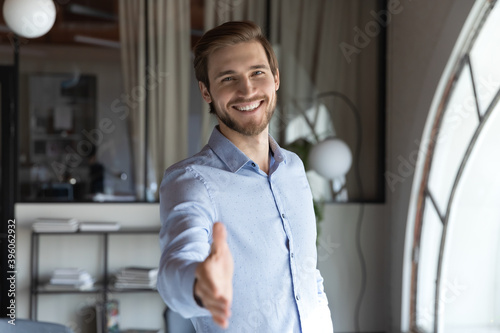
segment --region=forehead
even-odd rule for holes
[[[222,71],[241,71],[256,65],[264,65],[269,66],[269,64],[264,47],[257,41],[251,41],[247,42],[243,42],[217,49],[208,56],[208,72],[210,78]]]

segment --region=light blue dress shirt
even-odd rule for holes
[[[207,145],[197,154],[168,168],[165,173],[160,190],[160,213],[162,224],[160,235],[161,255],[157,288],[165,302],[171,309],[192,320],[197,332],[275,332],[279,333],[296,332],[333,332],[328,302],[323,287],[323,280],[317,268],[316,227],[312,196],[302,161],[295,154],[283,149],[270,137],[271,159],[269,175],[260,170],[258,166],[215,128]],[[198,306],[193,297],[194,273],[197,265],[209,255],[213,224],[219,221],[226,226],[228,233],[228,244],[234,259],[233,298],[228,330],[223,330],[214,323],[208,310]]]

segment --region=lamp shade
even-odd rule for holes
[[[338,138],[332,137],[322,141],[315,145],[311,150],[308,158],[309,160],[309,166],[320,175],[328,179],[333,179],[346,175],[350,168],[352,163],[352,154],[347,144]]]
[[[5,0],[3,7],[3,15],[6,23],[13,32],[22,37],[29,38],[36,38],[41,36],[48,32],[52,27],[55,21],[56,13],[56,9],[52,0]]]

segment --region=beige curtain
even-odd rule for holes
[[[205,0],[205,27],[207,30],[228,21],[249,20],[253,21],[264,29],[265,29],[266,19],[266,6],[267,0]]]
[[[130,97],[128,103],[130,108],[129,123],[132,140],[132,151],[134,163],[134,179],[136,186],[137,199],[151,201],[157,199],[158,189],[164,170],[170,165],[186,157],[188,137],[187,128],[189,85],[190,47],[190,2],[183,0],[128,0],[120,2],[120,35],[122,46],[122,62],[125,90]],[[145,149],[146,138],[148,154],[146,164]],[[145,169],[148,165],[147,176]]]
[[[357,125],[355,113],[342,98],[330,96],[318,99],[317,95],[329,92],[336,92],[345,96],[354,103],[362,121],[363,137],[361,143],[361,155],[359,160],[353,160],[352,171],[359,164],[365,197],[376,196],[378,175],[373,171],[378,169],[380,148],[376,131],[378,126],[379,98],[377,91],[379,85],[377,56],[379,55],[377,29],[380,25],[374,15],[377,2],[365,0],[271,0],[271,41],[278,56],[281,82],[278,101],[278,109],[272,123],[273,134],[282,143],[288,143],[300,137],[314,138],[309,130],[308,126],[302,126],[302,132],[290,130],[298,126],[288,126],[302,117],[306,110],[311,120],[321,118],[324,114],[319,114],[315,111],[327,110],[330,127],[325,131],[324,121],[318,120],[316,130],[319,140],[331,135],[336,135],[345,141],[354,153],[359,140],[360,130]],[[350,198],[361,199],[357,179],[354,172],[349,172],[347,181]],[[311,187],[320,188],[318,197],[324,196],[329,201],[329,187],[322,178],[324,185]],[[346,56],[345,46],[357,47],[357,52]],[[359,31],[361,31],[363,45],[359,46]]]
[[[352,40],[352,29],[359,24],[359,0],[352,1],[309,0],[272,0],[272,16],[271,41],[277,52],[280,67],[281,79],[279,107],[282,125],[286,124],[301,114],[305,110],[313,106],[310,102],[319,93],[330,91],[340,91],[347,95],[352,100],[357,100],[358,74],[359,67],[355,64],[350,64],[344,60],[338,46],[344,41]],[[332,99],[326,99],[320,102],[329,109],[346,107]],[[336,119],[335,124],[337,128],[341,128],[342,119]],[[282,141],[288,141],[285,137],[281,134]],[[346,115],[351,116],[347,110]]]
[[[138,200],[144,200],[144,181],[145,165],[144,161],[145,147],[143,139],[145,135],[145,105],[140,99],[140,87],[144,87],[145,78],[146,64],[144,55],[145,41],[143,37],[145,34],[145,19],[144,15],[139,15],[145,11],[144,1],[119,1],[119,12],[122,72],[123,78],[124,94],[130,96],[128,104],[128,121],[132,147],[133,175],[136,195]],[[133,90],[137,94],[134,99],[132,95]]]

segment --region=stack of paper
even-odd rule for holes
[[[87,222],[81,222],[79,226],[80,231],[84,232],[87,231],[116,231],[120,229],[120,224],[117,222],[89,222],[85,221]]]
[[[163,332],[162,330],[158,330],[142,329],[138,328],[134,329],[130,328],[129,329],[124,331],[120,331],[120,333],[159,333]]]
[[[33,224],[33,230],[40,233],[47,232],[76,232],[78,229],[78,223],[77,219],[73,218],[37,218]]]
[[[75,268],[57,268],[53,273],[47,288],[52,289],[64,289],[62,288],[85,290],[91,289],[94,285],[95,281],[89,273],[83,269]]]
[[[156,285],[158,270],[158,268],[131,267],[130,267],[128,267],[119,271],[116,275],[116,279],[114,285],[115,289],[126,289],[147,288],[156,289]]]

